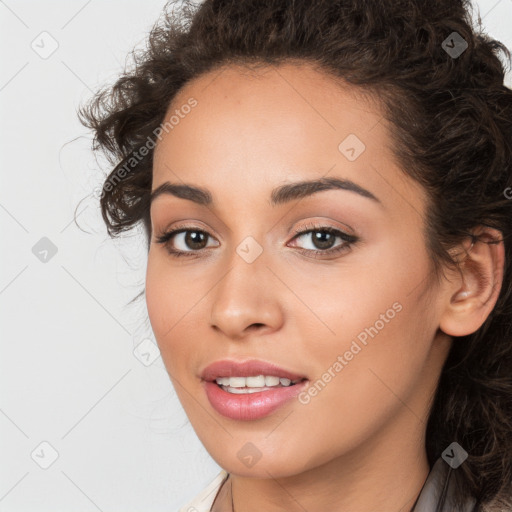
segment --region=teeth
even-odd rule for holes
[[[246,378],[244,377],[230,377],[228,380],[228,386],[237,388],[246,387]]]
[[[217,384],[225,387],[236,388],[257,388],[281,386],[287,387],[300,381],[300,379],[292,382],[289,378],[280,378],[276,376],[272,376],[256,375],[258,376],[238,377],[221,377],[216,379]]]
[[[253,377],[254,376],[247,377],[244,379],[246,383],[246,387],[252,387],[250,388],[260,387],[264,387],[265,385],[265,376],[261,375]]]
[[[275,376],[266,376],[265,379],[265,386],[275,386],[279,385],[280,381],[279,377]]]

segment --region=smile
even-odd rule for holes
[[[269,362],[256,360],[242,361],[224,360],[213,363],[205,368],[201,374],[202,384],[208,400],[213,409],[222,416],[235,420],[248,421],[259,419],[269,415],[286,404],[300,393],[305,387],[309,381],[306,377],[297,373],[287,370]]]
[[[220,377],[215,380],[218,385],[225,391],[236,394],[251,393],[259,392],[269,390],[278,387],[288,387],[296,384],[303,379],[292,380],[287,378],[274,376],[257,375],[259,376],[237,377]]]

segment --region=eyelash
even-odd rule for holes
[[[329,256],[341,253],[349,249],[354,244],[358,242],[359,238],[329,226],[313,225],[306,225],[305,229],[301,228],[294,231],[294,236],[292,240],[313,232],[323,232],[331,234],[342,239],[344,243],[332,249],[320,250],[303,249],[298,252],[317,258],[327,255]],[[169,243],[174,236],[180,233],[189,231],[204,234],[211,237],[210,233],[193,226],[184,226],[163,233],[156,238],[156,243],[165,245],[168,252],[174,257],[179,257],[183,256],[187,257],[196,256],[198,252],[205,249],[186,251],[177,250],[169,247]]]

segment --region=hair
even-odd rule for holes
[[[469,453],[457,472],[464,477],[455,497],[459,507],[470,493],[481,510],[501,510],[512,505],[512,240],[512,91],[504,85],[505,70],[501,55],[511,60],[509,49],[483,32],[480,14],[476,23],[469,0],[210,0],[200,3],[171,1],[164,7],[163,17],[153,25],[145,49],[132,51],[135,67],[124,71],[113,86],[103,87],[78,113],[81,123],[94,131],[93,151],[101,150],[113,167],[105,181],[100,201],[101,210],[109,235],[114,237],[142,222],[150,244],[151,230],[149,203],[152,181],[153,148],[142,157],[140,150],[154,139],[173,99],[186,83],[223,66],[266,66],[292,62],[312,64],[319,70],[379,99],[389,123],[394,154],[404,173],[419,182],[427,192],[428,204],[425,222],[426,243],[436,276],[446,267],[458,268],[449,250],[470,236],[477,240],[473,230],[480,225],[498,229],[504,238],[487,243],[505,243],[504,279],[496,305],[479,330],[468,336],[456,337],[443,367],[427,424],[426,447],[430,467],[454,440]],[[455,31],[468,45],[461,55],[450,55],[446,43]]]

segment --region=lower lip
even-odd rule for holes
[[[267,416],[286,403],[298,395],[306,385],[308,381],[304,381],[288,387],[280,387],[273,389],[259,392],[242,394],[235,394],[225,391],[214,382],[204,381],[205,390],[208,399],[213,408],[220,414],[231,419],[245,421],[255,420]]]

